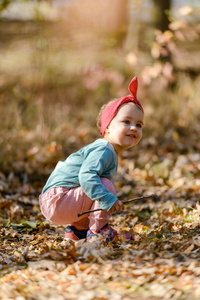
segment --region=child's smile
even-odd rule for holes
[[[116,115],[111,122],[105,132],[104,138],[110,142],[113,146],[117,154],[120,154],[123,150],[131,147],[136,145],[140,140],[142,136],[143,119],[144,115],[140,108],[138,108],[133,102],[129,102],[122,105],[119,109]]]

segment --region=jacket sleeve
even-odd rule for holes
[[[110,149],[107,148],[103,150],[99,149],[92,150],[85,159],[80,170],[79,175],[79,179],[80,185],[85,193],[90,199],[94,200],[98,200],[100,208],[108,211],[112,206],[118,199],[113,193],[109,192],[101,182],[100,177],[108,177],[104,175],[110,173],[114,167],[115,169],[113,153]]]

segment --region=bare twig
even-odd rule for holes
[[[152,195],[147,196],[143,196],[135,198],[130,199],[125,201],[123,201],[122,200],[123,204],[125,204],[135,201],[139,200],[143,200],[156,197],[153,193]],[[89,213],[103,210],[104,209],[99,209],[101,208],[93,210],[85,211],[83,212],[78,214],[78,218],[79,217],[85,214]]]

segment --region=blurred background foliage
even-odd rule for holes
[[[145,122],[143,139],[139,145],[123,154],[123,158],[129,157],[135,159],[135,164],[141,168],[149,168],[156,163],[171,160],[176,161],[178,155],[200,152],[199,134],[200,130],[200,104],[199,100],[200,88],[200,68],[199,35],[200,5],[198,1],[120,0],[86,0],[82,2],[78,0],[24,1],[0,0],[0,130],[0,147],[1,151],[0,164],[1,172],[8,175],[12,171],[20,174],[25,172],[31,176],[47,176],[58,160],[63,159],[72,152],[100,136],[96,127],[96,117],[101,105],[113,98],[128,94],[128,84],[133,76],[138,76],[139,82],[138,99],[142,102],[145,112]]]

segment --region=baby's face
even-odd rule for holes
[[[111,122],[105,132],[104,138],[110,142],[114,147],[117,154],[120,154],[124,150],[131,147],[136,145],[140,140],[142,136],[142,131],[144,114],[133,102],[129,102],[120,106],[120,107],[116,115]]]

